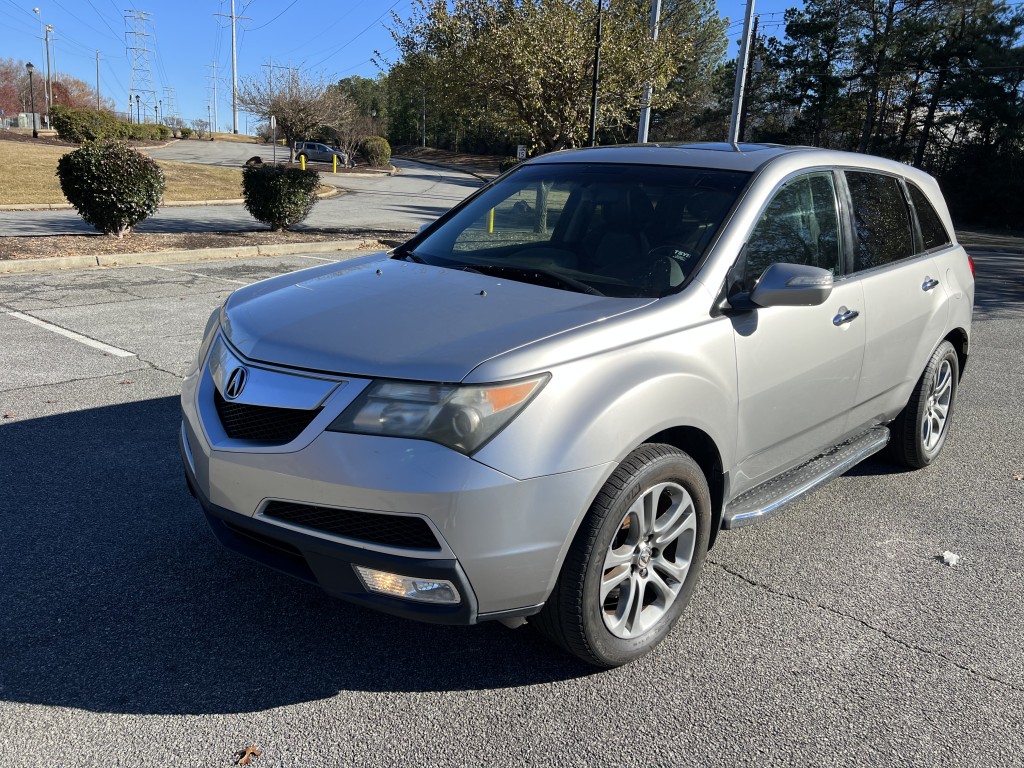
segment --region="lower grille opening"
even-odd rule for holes
[[[442,548],[427,522],[418,517],[373,513],[280,501],[270,501],[261,513],[266,517],[344,537],[371,543],[402,548],[437,551]]]
[[[232,524],[225,521],[224,524],[234,533],[250,540],[265,547],[271,548],[289,556],[302,560],[305,558],[298,549],[289,543],[275,539],[247,529]]]
[[[223,428],[230,438],[270,443],[283,444],[295,439],[311,422],[319,413],[321,409],[309,410],[302,410],[243,404],[227,401],[215,388],[214,393],[214,403]]]

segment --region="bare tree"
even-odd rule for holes
[[[239,103],[242,108],[264,120],[276,119],[277,129],[286,139],[290,152],[294,156],[294,142],[310,138],[320,129],[325,127],[336,130],[343,125],[352,113],[350,101],[345,94],[330,85],[323,76],[317,76],[297,70],[278,70],[272,81],[270,77],[243,79],[239,91]]]

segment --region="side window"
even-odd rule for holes
[[[846,179],[850,192],[855,231],[856,248],[853,269],[860,271],[887,264],[913,255],[914,251],[910,217],[900,182],[897,178],[875,173],[846,171]]]
[[[730,292],[750,290],[767,267],[774,263],[793,263],[814,266],[829,270],[834,275],[841,273],[840,232],[834,181],[831,172],[815,172],[792,179],[778,190],[757,222],[747,242],[745,257],[735,265],[730,281]]]
[[[911,200],[916,212],[922,235],[924,251],[950,244],[951,240],[938,214],[925,195],[918,187],[911,182],[907,182],[907,187],[909,191]]]

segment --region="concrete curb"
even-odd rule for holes
[[[300,254],[324,254],[357,249],[367,241],[363,239],[320,241],[290,244],[276,244],[120,254],[80,255],[34,259],[0,260],[0,274],[16,274],[102,267],[110,267],[160,264],[280,256]]]
[[[194,207],[240,205],[244,203],[244,198],[235,198],[233,199],[220,199],[189,201],[166,201],[161,203],[159,208],[178,207]],[[74,208],[70,203],[56,204],[39,203],[41,204],[14,204],[0,205],[0,211],[25,211],[48,210],[70,210]],[[336,187],[317,193],[318,199],[329,199],[342,194],[346,191]]]

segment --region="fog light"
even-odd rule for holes
[[[417,579],[354,565],[355,570],[365,588],[369,591],[421,602],[449,604],[457,604],[462,601],[456,588],[451,582],[444,580]]]

